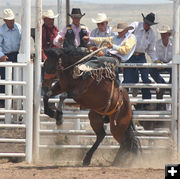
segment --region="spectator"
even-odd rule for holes
[[[90,35],[92,37],[105,37],[114,36],[115,34],[116,33],[112,32],[112,27],[108,26],[108,23],[109,19],[105,13],[98,13],[96,18],[94,20],[92,17],[92,22],[97,24],[97,28],[93,29]],[[93,45],[95,45],[94,43]]]
[[[88,41],[87,43],[84,39],[83,41],[84,36],[88,36],[90,35],[90,31],[88,29],[85,25],[79,23],[81,19],[85,14],[86,13],[82,14],[80,9],[78,8],[73,8],[71,14],[67,14],[71,17],[72,21],[72,23],[68,25],[59,33],[58,34],[56,38],[54,39],[54,43],[55,45],[59,45],[63,44],[63,47],[75,46],[76,47],[88,47]]]
[[[71,14],[67,14],[71,17],[72,21],[72,23],[67,25],[68,26],[64,27],[62,31],[58,33],[58,34],[54,40],[54,45],[58,46],[62,46],[63,48],[72,47],[70,46],[77,47],[88,47],[88,41],[84,40],[84,37],[89,37],[90,33],[90,32],[86,26],[80,23],[81,18],[86,14],[82,14],[80,8],[73,8],[71,12]],[[67,97],[72,98],[72,95],[69,93],[65,92],[60,95],[60,100],[59,105],[58,107],[61,115],[60,116],[58,122],[57,120],[57,124],[61,124],[62,122],[62,106],[63,102]]]
[[[105,13],[98,13],[95,19],[93,18],[92,17],[92,22],[97,24],[97,28],[93,29],[90,35],[92,37],[105,37],[114,36],[115,34],[115,32],[112,32],[112,27],[108,26],[108,21],[110,21],[110,20]],[[116,78],[118,82],[119,80],[119,74],[120,70],[118,67],[116,70]],[[96,46],[94,43],[91,43],[91,45]],[[105,51],[104,51],[105,53],[107,52]],[[102,55],[104,54],[102,53],[101,53]]]
[[[4,21],[5,23],[1,26],[0,27],[0,62],[7,62],[5,61],[17,62],[17,56],[19,51],[21,38],[21,28],[20,24],[16,23],[15,20],[15,16],[12,10],[10,9],[4,9],[3,13],[3,17],[1,17]],[[1,79],[5,79],[5,68],[3,67],[0,68],[0,73]],[[5,93],[5,87],[6,86],[2,85],[0,87],[0,93]],[[0,100],[0,107],[4,107],[4,100]]]
[[[126,63],[146,63],[146,59],[145,54],[146,53],[150,56],[153,61],[157,60],[155,48],[155,36],[154,32],[151,27],[153,25],[158,24],[155,21],[155,13],[151,13],[146,16],[145,18],[143,14],[142,13],[143,18],[143,22],[134,22],[130,25],[134,27],[132,31],[136,37],[137,41],[136,47],[135,51],[133,55]],[[124,83],[137,83],[139,80],[139,73],[141,73],[141,80],[142,78],[143,83],[151,83],[151,81],[148,77],[148,69],[146,68],[125,68],[124,71]],[[150,89],[146,88],[142,88],[142,99],[151,99],[151,96]],[[148,109],[150,108],[149,104],[138,104],[137,103],[136,108],[141,108]]]
[[[42,17],[44,22],[42,26],[42,61],[45,61],[47,57],[46,58],[45,51],[46,51],[50,48],[59,48],[59,46],[58,45],[54,45],[53,42],[55,38],[58,34],[59,30],[58,29],[54,24],[54,19],[58,17],[60,15],[58,14],[54,14],[53,10],[50,9],[45,11],[44,12]],[[56,71],[52,74],[50,74],[44,73],[44,67],[42,67],[41,73],[41,77],[43,82],[42,86],[43,86],[41,94],[44,95],[44,92],[47,92],[49,88],[55,82],[56,78]],[[54,104],[51,104],[51,107],[54,108]]]
[[[48,10],[44,12],[42,17],[44,22],[44,23],[42,27],[42,60],[45,61],[47,57],[46,56],[44,52],[45,51],[49,48],[58,48],[59,46],[53,44],[53,42],[55,38],[58,34],[59,30],[58,29],[54,24],[54,19],[58,17],[60,15],[58,14],[54,15],[54,13],[51,9],[49,10]]]
[[[170,38],[172,31],[168,25],[164,25],[157,31],[160,33],[161,37],[156,43],[156,52],[158,60],[155,62],[160,63],[171,63],[172,59],[172,38]],[[169,83],[171,83],[171,75],[172,69],[170,68],[165,68],[159,69],[155,68],[151,68],[150,70],[150,74],[153,79],[154,79],[156,83],[166,83],[162,76],[159,74],[162,72],[168,72],[170,75]],[[163,97],[164,90],[162,89],[158,90],[157,91],[157,99],[162,99]]]

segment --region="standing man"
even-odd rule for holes
[[[63,47],[75,46],[76,47],[88,47],[88,42],[83,39],[85,37],[83,36],[88,36],[89,38],[90,32],[86,26],[80,23],[81,18],[86,14],[82,14],[80,9],[78,8],[73,8],[71,14],[67,14],[71,17],[72,21],[72,23],[66,26],[57,36],[54,40],[54,45],[63,45]]]
[[[43,63],[45,61],[47,57],[46,58],[45,51],[46,51],[50,48],[59,48],[59,46],[58,45],[54,45],[53,42],[55,38],[58,34],[59,30],[58,29],[54,24],[54,19],[58,17],[60,15],[58,14],[54,14],[53,10],[50,9],[45,11],[44,12],[42,17],[44,22],[42,28],[42,59]],[[46,92],[55,80],[56,78],[56,71],[52,74],[50,74],[44,73],[44,67],[42,67],[41,74],[41,76],[43,83],[42,82],[43,90],[42,88],[42,93],[43,95],[45,91]],[[54,106],[53,103],[52,106]]]
[[[112,32],[112,27],[108,26],[108,23],[109,19],[105,13],[98,13],[95,19],[93,18],[92,17],[92,22],[97,24],[97,28],[93,29],[90,35],[92,37],[108,37],[116,35],[114,34],[116,33]],[[96,44],[91,44],[94,45]]]
[[[49,48],[58,48],[59,46],[53,44],[53,42],[55,38],[58,34],[59,30],[58,29],[54,24],[54,19],[58,17],[60,15],[58,14],[55,15],[53,11],[51,9],[49,10],[48,10],[44,12],[42,17],[44,22],[44,23],[42,27],[42,60],[45,61],[47,57],[46,56],[44,52],[46,50]]]
[[[17,62],[17,56],[19,51],[21,38],[21,26],[17,23],[15,21],[15,17],[13,11],[10,9],[4,9],[2,19],[3,19],[5,23],[1,26],[0,27],[0,62],[7,62],[5,61]],[[5,79],[5,68],[3,67],[0,68],[0,73],[1,79]],[[5,87],[6,86],[2,85],[0,87],[0,93],[5,93]],[[0,107],[4,107],[4,100],[0,100]]]
[[[149,13],[145,18],[143,14],[142,13],[143,18],[143,22],[134,22],[130,25],[134,27],[132,31],[136,37],[137,41],[136,47],[135,51],[133,55],[126,63],[146,63],[146,59],[145,54],[146,52],[151,58],[154,62],[157,60],[155,48],[155,36],[154,32],[151,27],[153,25],[158,24],[155,22],[155,14],[153,13]],[[141,73],[141,78],[144,84],[145,83],[151,83],[151,81],[148,77],[148,69],[146,68],[124,68],[124,83],[137,83],[139,80],[139,73]],[[150,89],[146,88],[141,88],[142,94],[142,99],[151,99],[151,96]],[[138,108],[149,109],[149,104],[143,104],[140,106],[141,104],[137,104]]]
[[[71,17],[72,21],[72,23],[68,25],[60,32],[59,32],[57,36],[54,40],[54,45],[58,46],[62,46],[63,48],[74,47],[88,47],[88,41],[84,40],[85,37],[89,37],[90,33],[88,29],[85,25],[79,23],[81,19],[85,14],[86,13],[82,14],[80,9],[78,8],[73,8],[71,14],[67,14]],[[71,98],[73,96],[65,91],[64,93],[60,95],[59,110],[59,117],[56,117],[57,122],[56,122],[59,126],[62,122],[62,106],[63,102],[67,97]]]
[[[168,25],[164,25],[157,31],[160,33],[161,37],[156,43],[156,52],[158,60],[157,63],[171,63],[172,59],[172,47],[173,45],[172,38],[170,38],[172,31]],[[155,68],[151,68],[150,70],[150,74],[153,79],[154,79],[156,83],[166,83],[162,76],[159,74],[162,72],[168,72],[170,75],[169,83],[171,83],[172,79],[171,81],[172,76],[171,78],[172,69],[170,68],[165,68],[159,69]],[[164,90],[162,89],[158,90],[157,91],[157,99],[161,99],[163,98],[163,94]]]

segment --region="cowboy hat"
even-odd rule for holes
[[[125,30],[132,30],[133,28],[134,27],[130,26],[126,23],[118,23],[117,25],[113,26],[112,31],[115,32],[121,32]]]
[[[85,15],[85,14],[86,13],[82,14],[80,8],[73,8],[70,15],[68,12],[69,17],[70,16],[76,18],[80,18]]]
[[[161,27],[156,30],[160,33],[172,33],[172,29],[167,25],[162,25]]]
[[[144,22],[151,26],[152,25],[159,24],[156,22],[154,22],[155,18],[155,14],[151,12],[152,13],[150,13],[145,17],[143,13],[142,14]]]
[[[7,20],[14,20],[15,18],[15,16],[12,10],[10,9],[4,9],[3,14],[3,15],[2,19]]]
[[[53,19],[59,16],[59,14],[57,14],[55,15],[53,11],[54,10],[49,9],[51,10],[44,11],[42,18],[45,19],[43,18],[48,18]]]
[[[97,18],[92,18],[92,22],[98,24],[96,23],[100,23],[105,22],[110,20],[105,13],[98,13],[96,17]]]

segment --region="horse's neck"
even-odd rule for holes
[[[89,77],[85,80],[81,79],[81,77],[77,79],[74,79],[72,75],[72,72],[69,70],[61,71],[61,73],[59,77],[60,77],[60,82],[62,87],[64,91],[71,92],[71,93],[73,96],[73,98],[79,98],[77,99],[81,98],[81,96],[85,94],[87,91],[89,87],[92,83],[94,80],[93,78]]]

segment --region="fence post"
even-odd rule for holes
[[[34,85],[34,132],[33,130],[34,135],[33,140],[34,138],[34,143],[33,148],[34,152],[33,159],[35,162],[38,161],[39,157],[39,139],[40,121],[40,113],[41,95],[41,55],[42,37],[42,0],[37,0],[36,3],[36,22],[35,41],[35,67],[34,74],[35,78]]]
[[[6,71],[5,76],[6,81],[12,81],[12,67],[5,67]],[[11,110],[12,104],[12,99],[6,99],[5,102],[5,109],[7,110]],[[5,85],[5,94],[10,96],[11,94],[12,96],[12,85]],[[11,113],[6,113],[5,116],[5,123],[7,124],[11,124]],[[9,63],[13,63],[11,62],[6,62]]]
[[[24,62],[28,63],[24,70],[24,76],[26,79],[26,85],[25,96],[26,94],[25,106],[26,112],[25,116],[26,132],[26,162],[31,163],[32,161],[32,148],[33,142],[32,144],[33,130],[33,63],[30,59],[30,37],[31,19],[31,0],[26,0],[22,1],[23,8],[21,9],[25,10],[23,12],[23,40],[22,47],[23,45],[22,53],[22,57],[24,54]]]
[[[173,23],[174,27],[173,28],[174,32],[173,41],[173,58],[172,79],[172,87],[173,85],[172,92],[172,98],[173,102],[172,107],[172,116],[173,114],[172,123],[172,127],[171,132],[172,130],[172,135],[173,139],[177,146],[178,158],[180,158],[180,115],[179,106],[180,96],[179,92],[180,88],[179,75],[178,77],[180,70],[180,48],[180,44],[179,37],[180,39],[179,32],[179,24],[180,4],[180,0],[174,0],[173,8],[173,12],[174,16]]]
[[[58,29],[62,29],[62,0],[57,0],[57,11],[59,15],[58,18]]]

